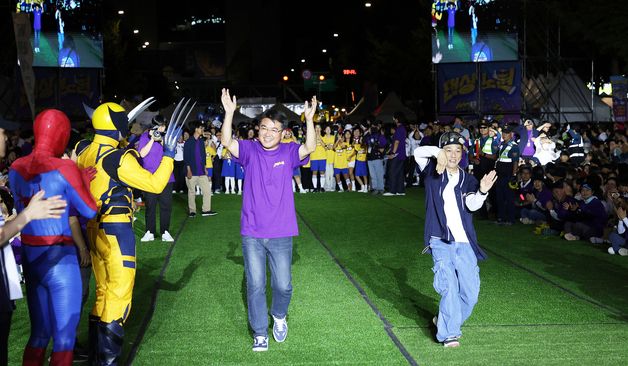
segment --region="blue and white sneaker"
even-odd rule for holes
[[[280,343],[284,342],[287,336],[288,330],[288,329],[287,323],[285,315],[283,318],[278,318],[273,315],[274,324],[273,325],[273,336],[276,342]]]
[[[255,352],[260,352],[267,351],[268,349],[268,337],[266,336],[255,336],[253,345],[252,350]]]

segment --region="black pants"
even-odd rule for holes
[[[405,193],[405,187],[404,170],[405,160],[393,159],[387,161],[390,166],[389,175],[389,183],[388,187],[390,193]]]
[[[215,157],[213,161],[212,180],[211,178],[212,184],[212,190],[213,192],[220,191],[222,187],[222,178],[221,174],[222,166],[222,160],[217,157]]]
[[[311,168],[306,168],[300,167],[301,177],[302,186],[306,189],[314,189],[312,182],[312,173]]]
[[[496,183],[496,198],[497,212],[498,220],[505,222],[514,222],[515,214],[514,198],[515,196],[514,192],[508,185],[510,177],[502,177],[498,176]]]
[[[4,366],[8,365],[8,339],[10,330],[12,314],[14,312],[10,311],[8,312],[0,312],[0,366]]]
[[[169,228],[172,206],[172,189],[173,183],[168,183],[162,192],[159,194],[144,192],[146,212],[145,213],[146,229],[152,233],[157,235],[156,228],[156,212],[157,204],[159,204],[160,218],[160,233],[162,234],[170,229]]]
[[[175,179],[174,188],[175,191],[179,192],[183,191],[187,191],[187,187],[185,182],[186,172],[185,161],[176,161],[175,159],[174,164],[174,171],[173,171]]]

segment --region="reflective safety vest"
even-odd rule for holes
[[[493,154],[492,147],[493,139],[492,137],[488,137],[482,147],[482,152],[486,154]]]
[[[508,163],[513,161],[511,157],[509,157],[509,153],[512,148],[515,144],[513,141],[509,141],[506,146],[500,153],[497,161],[500,162],[504,162]]]

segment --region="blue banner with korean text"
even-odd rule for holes
[[[475,114],[490,115],[519,114],[521,109],[521,68],[519,62],[488,62],[484,63],[466,63],[438,65],[438,88],[439,114]]]
[[[519,62],[493,62],[479,64],[481,89],[480,94],[481,101],[480,108],[482,114],[487,114],[494,115],[506,113],[519,113],[521,109],[521,67]]]
[[[457,113],[461,114],[472,113],[476,113],[478,106],[478,92],[477,69],[477,64],[473,63],[459,63],[457,64],[444,64],[438,65],[438,83],[439,109],[440,113]]]

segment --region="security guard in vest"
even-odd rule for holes
[[[584,162],[585,158],[585,153],[583,139],[576,129],[572,128],[568,123],[566,130],[566,132],[571,138],[570,142],[568,146],[567,151],[569,155],[569,160],[572,165],[577,167]]]
[[[499,146],[498,157],[494,167],[497,173],[496,192],[497,220],[496,224],[505,225],[513,225],[515,218],[515,191],[508,186],[511,181],[516,182],[518,165],[520,152],[517,144],[513,139],[513,130],[511,126],[507,125],[501,131],[503,141]]]
[[[155,101],[150,97],[127,114],[123,107],[114,103],[105,103],[93,110],[85,109],[90,113],[95,134],[93,141],[84,140],[77,143],[75,150],[78,166],[82,169],[95,166],[97,172],[90,185],[90,190],[97,204],[97,216],[87,223],[87,233],[96,285],[96,300],[89,320],[90,365],[116,365],[122,350],[124,331],[122,326],[130,313],[136,266],[135,255],[135,235],[132,227],[133,211],[133,188],[152,193],[160,193],[167,184],[173,170],[173,160],[178,136],[181,132],[183,122],[177,123],[183,113],[180,102],[175,111],[163,140],[164,144],[164,154],[159,167],[153,174],[142,168],[138,160],[140,154],[134,149],[123,150],[118,143],[128,135],[130,122]]]
[[[473,174],[476,179],[481,180],[483,176],[494,169],[500,142],[498,136],[492,137],[489,133],[489,124],[483,120],[478,125],[480,136],[474,141],[474,146],[471,150],[472,155],[470,159],[473,169]],[[477,212],[478,216],[483,219],[488,219],[488,204],[481,207]],[[493,206],[495,202],[494,195],[489,196],[490,206]]]

